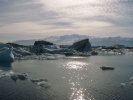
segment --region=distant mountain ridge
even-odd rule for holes
[[[85,35],[81,35],[73,34],[71,35],[67,35],[57,36],[53,36],[47,37],[43,39],[38,39],[39,40],[43,40],[55,43],[55,44],[64,45],[69,45],[73,44],[73,43],[83,39],[89,38],[90,42],[91,42],[92,46],[113,46],[117,44],[122,45],[128,46],[129,47],[133,47],[133,38],[121,37],[99,37],[101,38],[97,37]],[[34,40],[21,40],[15,41],[13,42],[21,45],[33,45],[34,43],[37,39],[33,39]]]

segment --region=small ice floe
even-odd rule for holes
[[[126,83],[120,83],[120,87],[125,87],[126,85]]]
[[[133,85],[133,81],[130,81],[129,84],[132,85]]]
[[[133,77],[131,77],[130,76],[129,81],[122,83],[120,83],[121,87],[124,87],[126,85],[133,85]]]
[[[31,83],[32,82],[38,85],[39,86],[46,88],[49,88],[50,86],[47,79],[31,79]]]
[[[45,88],[49,88],[51,86],[47,83],[49,82],[41,81],[43,82],[38,82],[37,85]]]
[[[10,76],[11,79],[16,82],[18,78],[16,74],[14,74]]]
[[[132,81],[133,81],[133,77],[130,77],[129,80]]]
[[[31,82],[36,84],[37,85],[41,87],[47,88],[51,87],[50,86],[47,79],[30,79],[28,74],[26,73],[20,73],[18,74],[12,74],[10,77],[12,80],[16,82],[18,80],[23,80],[21,81],[27,80],[31,81]]]
[[[24,80],[31,81],[33,83],[34,83],[39,86],[45,88],[49,88],[50,86],[50,85],[47,79],[31,79],[29,75],[27,74],[29,73],[15,73],[11,71],[7,71],[7,72],[0,70],[0,78],[4,77],[8,77],[14,81],[17,82],[17,80],[19,80],[26,81]]]
[[[23,74],[19,74],[17,75],[18,79],[23,80],[29,79],[28,78],[28,74],[26,73],[21,73]]]
[[[114,70],[115,68],[107,66],[106,66],[99,67],[103,70]]]
[[[12,71],[4,71],[0,70],[0,78],[5,77],[11,76],[11,75],[15,73]]]
[[[26,73],[23,73],[19,74],[14,74],[10,75],[10,77],[13,81],[17,81],[19,79],[20,80],[24,80],[28,79],[28,74]]]
[[[31,79],[32,82],[37,82],[46,81],[47,82],[49,80],[45,79]]]

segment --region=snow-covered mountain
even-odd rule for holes
[[[43,39],[39,39],[39,40],[43,40],[55,43],[56,44],[65,45],[69,45],[73,44],[73,43],[83,39],[89,38],[92,45],[93,46],[112,46],[118,44],[128,46],[133,47],[133,38],[121,37],[99,37],[101,38],[92,36],[84,35],[73,34],[71,35],[67,35],[57,36],[53,36],[47,37]],[[23,40],[15,41],[14,43],[20,44],[23,45],[33,45],[34,43],[37,39],[35,41],[35,39],[33,40]]]

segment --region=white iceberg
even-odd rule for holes
[[[0,62],[3,62],[1,63],[6,62],[6,63],[9,62],[13,62],[14,60],[14,56],[12,52],[12,48],[13,49],[10,45],[6,44],[0,43]]]

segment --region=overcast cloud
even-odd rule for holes
[[[94,36],[126,36],[133,37],[133,32],[132,34],[133,28],[133,0],[0,0],[0,40],[3,41],[8,41],[22,39],[40,38],[51,35],[75,34],[82,34]]]

